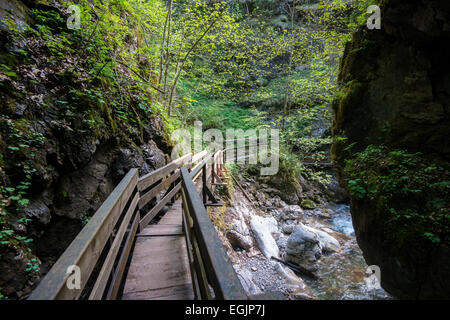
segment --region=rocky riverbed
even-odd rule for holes
[[[223,218],[226,226],[220,233],[225,247],[243,285],[248,294],[256,294],[264,292],[281,291],[290,299],[308,300],[325,299],[339,300],[344,299],[392,299],[379,285],[376,276],[369,270],[356,241],[348,205],[344,204],[326,203],[312,210],[305,210],[297,205],[288,205],[277,196],[268,198],[256,197],[250,192],[244,192],[236,185],[234,192]],[[297,274],[285,265],[272,259],[273,257],[299,265],[303,272]]]

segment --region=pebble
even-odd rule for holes
[[[253,275],[252,278],[253,281],[261,290],[266,292],[275,291],[287,292],[287,287],[285,283],[278,273],[274,268],[272,263],[268,260],[264,258],[253,257],[242,261],[241,266],[245,267],[248,269],[252,270]]]

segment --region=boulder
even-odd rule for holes
[[[285,259],[288,261],[294,262],[309,271],[314,272],[318,270],[318,260],[322,254],[322,248],[317,234],[313,232],[308,229],[300,222],[299,225],[295,226],[292,233],[289,237],[287,243],[286,251],[286,255]]]
[[[281,212],[280,218],[284,220],[295,220],[300,219],[303,215],[303,210],[297,205],[289,205],[285,207],[284,207]]]
[[[322,252],[334,253],[335,252],[339,251],[341,248],[339,242],[333,237],[327,233],[321,230],[316,229],[308,226],[304,226],[306,229],[316,234],[320,242],[322,248]]]
[[[295,274],[292,270],[287,267],[282,265],[283,264],[276,262],[274,268],[278,273],[285,283],[292,297],[304,297],[300,300],[315,300],[317,299],[311,289],[307,286],[303,280]],[[294,298],[299,300],[299,298]]]
[[[282,228],[282,232],[285,234],[291,234],[293,231],[296,225],[297,224],[284,224]]]
[[[277,222],[272,216],[267,218],[255,215],[251,217],[250,226],[253,232],[254,236],[259,248],[266,258],[269,259],[273,256],[275,257],[279,257],[279,249],[277,244],[272,234],[274,233],[278,233]]]

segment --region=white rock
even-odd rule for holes
[[[246,236],[250,235],[250,233],[247,224],[246,224],[244,219],[241,214],[241,219],[236,219],[232,220],[231,225],[231,230],[233,230],[242,235]]]
[[[321,230],[306,226],[304,226],[306,229],[316,234],[317,235],[322,247],[322,251],[325,252],[333,253],[339,251],[341,248],[339,242],[333,237],[327,233]]]
[[[298,264],[303,267],[309,271],[313,272],[318,270],[318,266],[317,261],[321,256],[322,252],[322,248],[317,234],[313,232],[308,229],[300,222],[298,225],[294,227],[292,234],[288,238],[286,249],[286,260],[291,261]]]
[[[251,217],[250,224],[251,230],[253,231],[255,239],[259,248],[266,258],[269,259],[273,256],[275,257],[279,257],[279,249],[275,240],[271,233],[278,233],[277,222],[273,217],[267,217],[267,218],[255,215]]]
[[[315,297],[311,289],[307,286],[303,280],[299,277],[289,268],[277,262],[274,267],[281,277],[285,283],[289,291],[293,293],[294,296],[300,295],[308,300],[315,299]]]

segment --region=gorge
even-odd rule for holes
[[[204,131],[212,128],[224,133],[229,129],[268,129],[280,131],[278,174],[261,176],[261,165],[228,163],[229,181],[217,189],[224,206],[208,208],[208,214],[247,294],[280,291],[288,300],[449,299],[450,293],[449,200],[450,72],[448,43],[450,39],[450,4],[444,0],[329,0],[191,1],[135,0],[113,1],[87,0],[73,1],[80,9],[81,28],[67,29],[69,2],[61,0],[0,0],[0,299],[26,299],[130,169],[137,168],[141,177],[169,164],[176,142],[172,135],[178,128],[194,133],[196,121],[201,121]],[[368,6],[378,5],[381,13],[381,29],[367,28]],[[367,267],[379,266],[381,284]],[[154,200],[141,213],[158,203]],[[167,205],[160,213],[159,218],[168,210]]]

